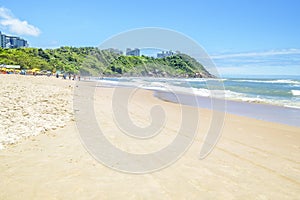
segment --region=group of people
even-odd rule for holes
[[[80,81],[80,75],[73,74],[73,76],[70,72],[68,75],[69,80],[76,80],[76,79]],[[67,79],[67,75],[65,72],[63,75],[63,79]],[[56,77],[57,78],[59,78],[59,74],[57,72]]]

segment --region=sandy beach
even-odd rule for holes
[[[228,114],[226,116],[221,138],[210,155],[202,160],[198,159],[199,153],[209,126],[212,114],[210,110],[185,106],[189,109],[199,109],[200,119],[197,136],[188,151],[174,164],[166,168],[149,174],[137,175],[119,172],[105,166],[97,161],[90,155],[82,144],[74,119],[72,108],[73,91],[75,82],[51,77],[35,77],[12,75],[0,75],[1,84],[0,109],[1,144],[4,149],[0,150],[0,199],[198,199],[298,199],[300,195],[300,128],[279,124]],[[132,98],[128,107],[130,116],[134,122],[140,126],[147,126],[150,122],[149,116],[150,110],[154,105],[159,105],[164,108],[167,120],[163,128],[162,133],[148,140],[136,140],[125,135],[118,128],[113,117],[111,101],[115,88],[97,87],[95,94],[95,115],[108,140],[117,147],[128,152],[143,153],[152,152],[167,145],[173,140],[180,125],[181,105],[163,101],[154,97],[152,91],[138,90]],[[20,127],[15,124],[23,121],[25,126]],[[15,113],[10,112],[15,108]],[[25,109],[31,107],[35,109]]]
[[[0,75],[0,85],[2,86],[0,92],[0,101],[1,105],[0,110],[0,131],[0,149],[4,148],[5,145],[15,144],[23,138],[25,138],[43,133],[49,130],[54,130],[65,126],[68,121],[72,118],[73,109],[72,108],[72,101],[73,87],[74,83],[70,82],[64,82],[53,77],[47,77],[39,76],[35,77],[16,75]]]

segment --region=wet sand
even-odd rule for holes
[[[259,102],[256,103],[250,102],[227,100],[224,107],[227,113],[235,114],[236,115],[248,117],[261,120],[293,126],[300,127],[300,108],[285,107],[276,105],[267,104]],[[177,102],[181,100],[180,104],[189,105],[196,107],[211,109],[212,107],[212,102],[210,97],[206,97],[200,96],[194,97],[188,94],[183,94],[177,93],[175,96],[174,94],[162,91],[156,91],[154,95],[161,99],[173,102]],[[219,104],[225,103],[219,100],[214,101]]]
[[[0,199],[297,199],[300,195],[300,128],[228,114],[226,116],[221,138],[210,155],[203,160],[197,159],[206,133],[210,125],[211,111],[207,109],[199,109],[200,121],[197,137],[189,150],[174,164],[162,170],[148,174],[138,175],[117,172],[97,162],[86,150],[81,143],[80,137],[74,121],[69,121],[66,127],[47,131],[43,134],[30,137],[17,144],[0,151]],[[133,120],[140,126],[147,126],[151,120],[149,116],[150,110],[153,105],[161,105],[167,113],[167,121],[165,125],[163,134],[144,141],[137,141],[124,135],[115,124],[111,106],[111,101],[114,89],[98,87],[95,96],[95,113],[100,125],[110,142],[124,151],[144,153],[154,151],[168,144],[173,140],[180,123],[180,105],[160,100],[154,97],[152,91],[138,90],[130,101],[129,112]],[[66,83],[61,80],[58,86]],[[49,84],[49,80],[42,83]]]

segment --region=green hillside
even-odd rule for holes
[[[71,72],[72,73],[80,73],[83,75],[92,75],[97,76],[101,75],[108,76],[147,76],[170,77],[212,77],[199,62],[187,55],[183,54],[175,54],[175,55],[163,58],[156,58],[144,56],[128,56],[120,55],[108,50],[102,50],[92,47],[83,47],[79,48],[71,47],[59,47],[61,48],[53,49],[23,48],[15,49],[0,49],[0,64],[7,64],[20,65],[24,69],[28,69],[37,68],[42,70]]]

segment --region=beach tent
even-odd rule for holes
[[[3,67],[1,68],[0,69],[0,73],[2,74],[6,74],[7,73],[7,69]]]
[[[19,69],[22,67],[19,65],[4,65],[2,66],[8,69]]]

